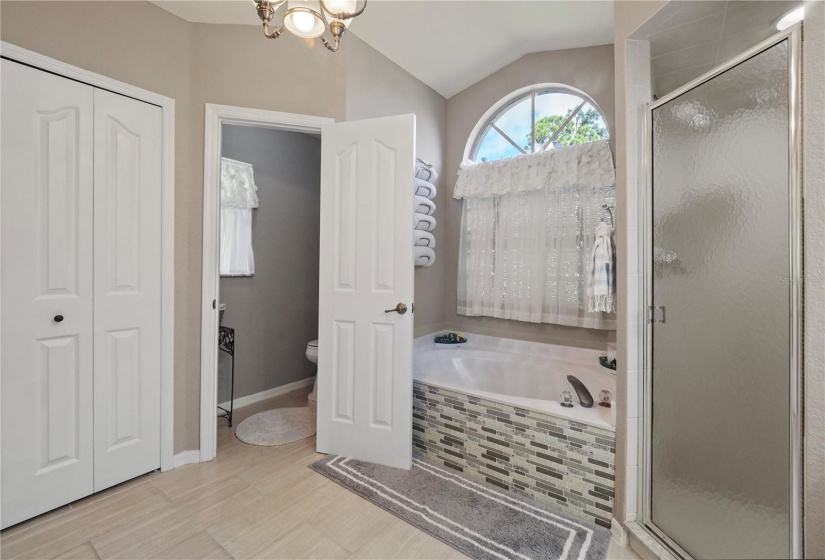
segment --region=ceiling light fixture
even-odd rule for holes
[[[774,27],[779,31],[782,31],[796,24],[804,19],[805,9],[803,5],[784,13],[773,22]]]
[[[340,44],[340,40],[353,18],[362,14],[366,6],[367,0],[360,0],[361,4],[358,8],[359,0],[253,0],[258,14],[263,24],[263,32],[266,37],[272,39],[278,38],[286,29],[298,37],[307,38],[315,38],[319,37],[326,48],[333,52],[337,52]],[[286,3],[281,26],[271,31],[269,26],[277,11]],[[327,28],[332,36],[332,42],[322,36]]]

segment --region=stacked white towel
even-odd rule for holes
[[[432,165],[422,159],[416,159],[414,175],[414,219],[415,223],[414,234],[414,266],[430,267],[434,263],[435,257],[434,247],[436,243],[432,232],[436,226],[434,215],[436,208],[434,201],[437,193],[435,185],[438,175]]]
[[[414,245],[418,247],[428,247],[434,249],[436,245],[435,239],[432,233],[425,231],[418,230],[414,230]]]
[[[434,217],[419,213],[415,212],[415,229],[423,231],[432,231],[436,225],[436,221]]]
[[[415,266],[420,266],[427,267],[431,266],[434,262],[435,258],[435,254],[433,249],[429,247],[416,246],[414,249]]]
[[[430,200],[424,197],[416,195],[414,198],[415,200],[415,212],[428,215],[433,215],[435,211],[435,204]]]
[[[431,164],[419,158],[415,163],[415,177],[422,179],[431,183],[436,183],[438,175]]]
[[[431,200],[435,198],[436,194],[436,189],[435,185],[425,180],[416,177],[414,180],[414,191],[416,196],[420,196]]]

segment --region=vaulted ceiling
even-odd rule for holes
[[[609,44],[613,41],[613,1],[550,0],[370,0],[364,14],[353,21],[350,31],[420,80],[447,98],[452,96],[526,54],[537,52]],[[190,22],[260,25],[252,0],[150,0],[157,5]]]

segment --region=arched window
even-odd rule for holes
[[[514,92],[494,105],[476,125],[465,152],[465,158],[476,162],[497,160],[547,150],[609,139],[609,133],[603,114],[593,100],[585,93],[568,86],[557,84],[541,84]]]

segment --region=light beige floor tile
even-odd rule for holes
[[[426,559],[451,559],[466,558],[466,556],[401,519],[396,518],[391,524],[378,532],[353,553],[353,557],[365,560],[400,560],[421,558]]]
[[[154,557],[159,559],[180,560],[232,560],[232,556],[225,550],[210,536],[206,533],[202,531],[172,545],[159,550]]]
[[[95,537],[91,542],[102,559],[158,557],[162,550],[199,532],[225,515],[234,515],[249,503],[259,497],[260,493],[236,477],[228,477],[218,483],[182,496],[168,508],[156,514],[147,515],[131,523]]]
[[[53,560],[100,560],[94,548],[90,542],[86,542],[72,549],[55,556]]]
[[[239,472],[238,476],[265,494],[271,493],[294,484],[308,477],[317,474],[307,467],[324,456],[315,452],[314,437],[311,444],[301,442],[282,447],[291,447],[291,449],[284,449],[282,455],[272,460],[261,462]]]
[[[71,506],[72,509],[79,509],[86,506],[124,491],[135,486],[142,484],[149,483],[150,475],[144,475],[114,486],[72,503]]]
[[[172,504],[157,488],[150,484],[141,484],[90,504],[49,521],[10,535],[0,537],[3,559],[18,558],[50,558],[76,547],[100,535],[123,525],[130,524],[144,515],[164,511]]]
[[[45,522],[51,521],[60,516],[68,513],[72,511],[71,505],[66,505],[61,507],[60,507],[5,529],[0,534],[0,539],[6,539],[12,535],[21,531],[30,529]]]
[[[276,541],[255,554],[255,558],[266,559],[293,559],[297,560],[314,559],[344,559],[350,556],[348,551],[316,529],[306,524],[301,524]]]
[[[309,518],[317,515],[329,506],[328,500],[349,492],[320,475],[316,475],[303,480],[279,492],[265,496],[249,504],[248,508],[236,515],[224,517],[206,529],[208,533],[235,558],[254,558],[256,553],[277,540]]]
[[[279,447],[266,448],[244,444],[233,435],[237,424],[254,413],[284,406],[304,406],[309,388],[237,410],[234,427],[227,427],[225,420],[218,420],[218,456],[211,462],[190,465],[164,473],[153,473],[78,502],[9,529],[0,534],[3,558],[101,558],[105,560],[116,557],[181,559],[198,558],[343,558],[352,553],[355,558],[414,558],[443,559],[464,558],[460,553],[308,468],[317,458],[314,438]]]
[[[621,546],[618,542],[611,538],[606,556],[606,560],[639,560],[639,556],[628,547]]]
[[[397,518],[392,514],[350,491],[337,500],[328,500],[328,506],[320,514],[312,517],[308,522],[348,550],[354,552],[364,545],[378,533],[382,532],[394,522]]]

